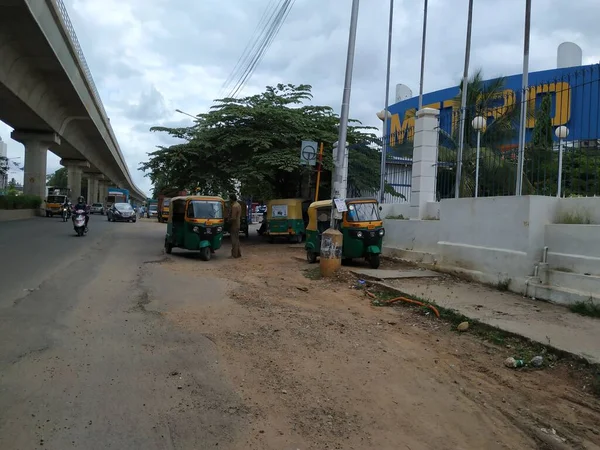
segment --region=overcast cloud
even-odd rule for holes
[[[176,108],[194,114],[206,111],[221,92],[222,84],[231,72],[270,0],[77,0],[64,0],[132,175],[139,187],[148,192],[151,184],[136,167],[156,145],[170,144],[166,137],[147,131],[151,126],[191,124],[191,119],[175,112]],[[330,105],[339,111],[345,66],[351,0],[297,0],[283,28],[242,94],[251,94],[277,83],[312,84],[315,103]],[[545,0],[533,2],[530,71],[556,68],[556,48],[562,41],[573,41],[583,48],[584,64],[600,61],[600,33],[597,28],[600,6],[598,0]],[[482,68],[486,77],[515,74],[521,70],[524,14],[524,0],[476,0],[474,10],[471,69]],[[383,108],[388,14],[389,3],[385,0],[362,0],[360,10],[350,115],[368,125],[381,126],[374,113]],[[467,0],[429,0],[425,92],[457,85],[462,73],[466,27]],[[396,0],[392,76],[392,97],[396,83],[404,83],[418,94],[422,14],[422,0]],[[23,146],[9,139],[10,129],[0,122],[0,134],[9,145],[9,157],[23,157]],[[48,172],[59,168],[58,158],[49,153]],[[19,180],[22,174],[12,173]]]

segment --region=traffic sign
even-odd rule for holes
[[[318,145],[317,142],[311,141],[302,141],[300,156],[300,160],[301,164],[305,165],[309,165],[313,166],[316,165],[317,157],[317,149]]]

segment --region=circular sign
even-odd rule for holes
[[[312,144],[308,144],[302,148],[302,155],[303,159],[309,161],[315,159],[316,159],[317,150],[316,149]]]

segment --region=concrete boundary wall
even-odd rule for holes
[[[6,221],[21,220],[33,218],[37,215],[38,211],[35,209],[18,209],[16,210],[0,210],[0,222]]]
[[[548,247],[548,268],[596,276],[600,275],[600,198],[577,199],[558,199],[553,197],[535,196],[508,197],[446,199],[426,206],[426,216],[432,220],[401,220],[388,218],[404,211],[403,205],[396,205],[388,210],[394,214],[383,214],[386,231],[384,242],[384,254],[433,266],[441,270],[468,275],[472,279],[494,285],[507,285],[510,290],[520,293],[528,293],[532,283],[543,283],[538,278],[538,270],[544,256],[544,248]],[[570,213],[597,224],[555,224]],[[534,290],[536,297],[554,300],[557,296],[545,295]],[[600,294],[600,278],[598,278],[598,290]],[[578,288],[574,283],[569,289]]]

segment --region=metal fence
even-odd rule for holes
[[[555,196],[559,194],[563,196],[600,196],[600,65],[592,65],[572,69],[560,77],[530,86],[522,93],[506,89],[501,79],[469,84],[468,105],[465,114],[465,135],[462,162],[461,197],[515,195],[518,170],[518,143],[521,102],[526,101],[526,124],[522,194]],[[449,102],[445,102],[440,112],[436,191],[438,199],[455,197],[457,157],[460,125],[460,96]],[[394,158],[403,158],[405,167],[412,166],[413,130],[407,127],[400,134],[390,137],[389,142],[387,180],[392,185],[395,169]],[[403,172],[406,183],[410,185],[410,174]]]
[[[526,101],[526,124],[522,194],[557,196],[560,187],[560,196],[600,196],[600,65],[593,65],[575,69],[560,78],[529,86],[523,94],[504,89],[501,80],[493,80],[485,86],[469,86],[468,96],[471,100],[465,113],[465,136],[462,163],[461,197],[515,195],[518,171],[518,143],[521,102]],[[439,198],[455,197],[457,155],[460,125],[460,105],[457,99],[449,110],[441,110],[437,190]]]

